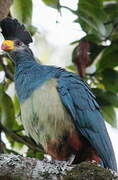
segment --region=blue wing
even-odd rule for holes
[[[62,101],[65,106],[69,112],[72,116],[74,120],[75,125],[78,131],[82,133],[83,136],[87,138],[90,143],[96,150],[101,158],[105,167],[108,167],[116,171],[117,167],[114,153],[112,145],[105,125],[104,120],[99,110],[99,107],[96,101],[95,102],[95,97],[89,88],[81,79],[78,75],[64,71],[66,72],[58,79],[58,90]]]

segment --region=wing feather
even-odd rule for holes
[[[90,143],[96,150],[101,158],[103,162],[105,167],[108,167],[116,171],[117,167],[114,153],[111,141],[108,134],[105,124],[104,120],[99,110],[99,106],[96,101],[94,95],[91,91],[87,84],[82,81],[79,76],[72,73],[66,73],[66,74],[60,77],[58,81],[59,87],[58,85],[58,90],[62,101],[65,106],[69,112],[72,116],[76,127],[78,131],[82,133],[83,136],[87,138]]]

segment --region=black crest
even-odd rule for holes
[[[8,17],[4,19],[0,22],[0,28],[1,26],[3,37],[4,35],[5,40],[13,40],[18,39],[22,41],[23,43],[27,45],[32,42],[32,38],[30,34],[25,28],[25,26],[20,24],[17,20],[17,19],[8,18]]]

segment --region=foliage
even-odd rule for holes
[[[113,1],[109,0],[110,1],[104,0],[101,1],[99,0],[94,1],[90,0],[79,0],[78,7],[76,11],[73,12],[77,15],[76,23],[80,23],[80,24],[82,28],[86,33],[85,37],[78,41],[78,45],[77,46],[73,52],[73,61],[77,65],[79,64],[78,68],[79,72],[83,71],[80,68],[80,63],[84,66],[81,66],[86,69],[92,65],[95,65],[96,69],[95,73],[85,74],[84,76],[87,82],[89,82],[91,87],[94,87],[94,93],[96,94],[97,100],[101,106],[105,118],[110,124],[115,125],[116,123],[116,114],[114,108],[115,107],[117,107],[118,99],[117,93],[118,91],[118,55],[118,48],[117,44],[118,38],[118,26],[117,22],[118,2],[117,0]],[[89,47],[88,51],[84,52],[84,49],[86,49],[86,45],[84,48],[81,48],[81,44],[82,40],[83,42],[87,42],[89,43]],[[86,57],[88,53],[89,53],[88,65],[86,63],[87,56],[86,59],[85,60],[81,57]],[[81,51],[83,51],[83,54],[81,54]],[[79,61],[82,58],[82,62]],[[76,58],[76,63],[75,61]],[[107,101],[104,100],[106,99]]]
[[[27,0],[29,1],[23,0],[18,1],[20,0],[14,0],[10,10],[12,16],[18,19],[19,19],[19,21],[25,24],[31,24],[32,12],[32,0]]]
[[[42,0],[46,5],[52,7],[52,8],[56,8],[56,10],[59,6],[59,0]]]
[[[72,60],[75,64],[82,77],[88,82],[96,96],[97,100],[100,105],[102,109],[103,114],[105,118],[111,125],[116,126],[116,114],[114,108],[118,108],[118,94],[117,96],[118,88],[118,30],[118,1],[116,0],[79,0],[78,3],[77,10],[73,10],[66,7],[61,6],[58,0],[42,0],[46,5],[61,11],[62,8],[66,8],[76,15],[76,20],[75,22],[80,24],[83,30],[86,34],[84,38],[76,41],[77,47],[73,50]],[[34,143],[32,139],[27,139],[24,135],[23,127],[21,125],[20,118],[20,109],[19,105],[18,100],[15,95],[11,97],[7,92],[9,88],[13,81],[13,77],[14,67],[13,63],[7,58],[0,56],[0,71],[5,72],[5,76],[4,80],[0,84],[0,123],[2,128],[0,128],[1,132],[4,131],[10,144],[13,148],[22,147],[25,143],[28,147],[27,154],[31,156],[35,154],[36,156],[42,156],[41,154],[36,155],[36,148],[34,150],[32,143]],[[34,34],[38,30],[31,25],[32,12],[32,8],[33,0],[14,0],[12,5],[10,11],[11,16],[17,18],[20,22],[25,24],[29,28],[30,32]],[[96,67],[94,72],[87,73],[87,68],[91,68],[92,66]],[[74,65],[67,67],[67,68],[73,71],[75,71]],[[10,151],[5,146],[2,151]],[[29,150],[29,146],[31,150]]]

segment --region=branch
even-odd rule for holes
[[[68,10],[74,14],[78,15],[77,14],[77,12],[70,8],[69,7],[60,5],[60,8],[63,8]]]
[[[94,180],[92,179],[99,180],[110,180],[117,179],[118,176],[116,174],[114,175],[107,169],[105,169],[96,165],[96,163],[84,162],[79,165],[73,166],[68,166],[66,162],[62,161],[60,161],[46,162],[45,160],[41,161],[34,158],[22,157],[24,156],[9,154],[1,154],[0,157],[0,177],[4,177],[7,176],[14,179],[23,180],[49,180],[71,180],[69,179],[76,180]]]
[[[15,132],[5,127],[0,123],[0,127],[3,132],[7,135],[9,136],[14,140],[23,144],[27,145],[28,147],[34,151],[40,152],[44,152],[41,146],[42,145],[36,145],[36,143],[30,138],[26,136],[20,135],[19,135]]]

